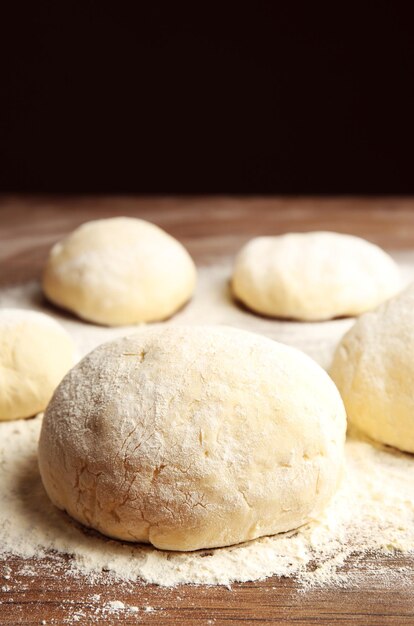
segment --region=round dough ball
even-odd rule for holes
[[[148,542],[159,548],[183,551],[229,545],[299,527],[321,510],[336,490],[342,467],[346,417],[338,391],[328,375],[311,359],[297,350],[251,333],[226,327],[200,327],[152,329],[100,346],[71,371],[59,387],[45,415],[39,446],[40,469],[44,485],[52,501],[80,522],[109,536],[129,541]]]
[[[11,309],[1,309],[0,317],[0,421],[31,417],[45,409],[55,389],[74,362],[75,350],[71,338],[57,322],[45,314],[27,310]]]
[[[331,232],[311,232],[307,233],[295,233],[272,237],[258,237],[247,243],[237,256],[233,273],[232,286],[235,297],[255,312],[269,316],[307,321],[319,321],[341,316],[354,316],[374,308],[400,290],[401,285],[398,267],[390,256],[378,247],[358,237]]]
[[[413,392],[414,370],[414,284],[397,297],[384,304],[374,312],[367,313],[360,318],[343,338],[336,351],[330,373],[342,396],[350,422],[372,438],[380,442],[414,453],[414,397]]]
[[[195,286],[196,272],[194,264],[189,254],[179,242],[155,225],[135,218],[119,217],[93,221],[83,224],[67,237],[52,248],[43,276],[43,290],[49,300],[89,321],[111,326],[124,325],[162,320],[172,315],[191,297]]]

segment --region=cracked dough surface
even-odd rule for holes
[[[331,232],[311,232],[307,233],[292,233],[279,236],[254,238],[245,245],[236,258],[233,272],[232,285],[234,295],[251,310],[268,316],[309,321],[320,321],[342,316],[354,316],[373,309],[384,301],[393,296],[401,289],[401,280],[398,267],[392,258],[376,245],[358,237]]]
[[[347,412],[349,420],[373,439],[414,454],[414,402],[413,391],[414,369],[414,283],[398,296],[379,307],[376,311],[368,313],[360,317],[344,337],[336,350],[330,373],[341,393]]]
[[[74,345],[70,336],[54,319],[42,313],[17,309],[1,309],[0,314],[0,421],[31,417],[45,409],[56,387],[73,364],[75,356]]]
[[[320,511],[335,492],[342,472],[346,420],[344,408],[337,390],[328,375],[313,361],[300,351],[252,333],[227,327],[180,326],[148,329],[100,346],[82,360],[63,380],[45,414],[39,445],[39,464],[44,485],[52,501],[82,523],[112,537],[132,541],[148,542],[159,548],[185,551],[233,544],[299,527]]]
[[[119,217],[92,221],[84,224],[52,248],[43,274],[43,291],[50,301],[77,314],[81,318],[100,324],[115,326],[162,320],[169,317],[188,301],[194,290],[196,278],[195,266],[189,254],[179,242],[154,224],[136,218]]]

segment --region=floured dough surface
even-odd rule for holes
[[[336,490],[342,470],[345,429],[345,411],[337,390],[327,374],[303,353],[255,334],[227,327],[155,327],[103,345],[84,358],[62,382],[45,414],[39,446],[39,462],[43,482],[52,501],[79,521],[109,536],[130,541],[148,542],[159,548],[185,551],[233,544],[299,527],[321,511]]]
[[[330,373],[339,389],[345,404],[349,420],[375,440],[414,453],[414,397],[413,392],[414,368],[414,283],[397,297],[382,305],[375,311],[363,315],[348,332],[342,340],[336,351]]]
[[[47,315],[38,312],[9,308],[0,310],[0,421],[31,417],[45,409],[55,389],[63,377],[74,363],[74,345],[70,337],[60,324]]]
[[[331,232],[311,232],[307,233],[294,233],[272,237],[260,237],[253,239],[241,250],[236,259],[233,272],[232,285],[234,295],[250,309],[266,316],[312,321],[325,320],[342,316],[355,316],[372,309],[398,292],[402,288],[398,267],[391,257],[377,246],[357,237]]]
[[[166,319],[178,310],[192,296],[196,278],[195,266],[189,254],[179,242],[154,224],[136,218],[118,217],[87,222],[52,248],[43,276],[43,290],[48,299],[58,305],[75,313],[82,318],[100,324],[113,326],[155,321]]]

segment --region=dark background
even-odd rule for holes
[[[72,192],[284,194],[414,194],[413,22],[409,2],[310,2],[180,3],[66,2],[16,2],[2,13],[0,38],[2,47],[0,155],[0,192]]]

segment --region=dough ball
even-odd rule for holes
[[[192,296],[196,278],[195,266],[190,256],[180,243],[155,225],[135,218],[119,217],[92,221],[84,224],[52,248],[43,276],[43,290],[47,297],[54,303],[77,314],[82,318],[96,323],[113,326],[164,320],[178,310]]]
[[[324,320],[341,316],[354,316],[374,308],[397,293],[401,286],[398,268],[393,259],[377,246],[357,237],[330,232],[312,232],[301,234],[295,233],[272,237],[259,237],[251,240],[240,252],[236,260],[233,274],[232,285],[235,297],[255,312],[269,316],[310,321]]]
[[[9,309],[1,309],[0,317],[0,421],[31,417],[45,409],[55,389],[74,362],[74,346],[70,337],[56,321],[44,314],[27,310]]]
[[[155,327],[98,347],[70,372],[58,389],[45,415],[39,446],[40,469],[44,485],[52,501],[80,522],[109,536],[123,540],[150,543],[159,548],[184,551],[228,545],[300,527],[322,509],[336,490],[342,467],[346,417],[338,391],[328,375],[311,359],[295,349],[245,331],[223,327]]]
[[[414,368],[414,284],[397,297],[382,305],[374,312],[367,313],[360,318],[343,338],[336,351],[330,373],[342,396],[350,422],[372,438],[380,442],[414,453],[414,397],[413,392]]]

